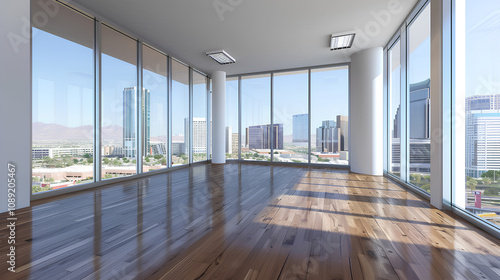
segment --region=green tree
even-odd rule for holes
[[[156,155],[154,155],[154,158],[157,160],[164,158],[164,156],[160,154]]]
[[[55,181],[54,178],[50,177],[46,178],[44,178],[44,182],[49,183],[53,183]]]
[[[482,174],[481,175],[482,178],[489,178],[493,180],[498,180],[500,175],[500,171],[496,170],[488,170],[488,171]]]
[[[471,190],[475,190],[478,183],[474,178],[467,176],[466,179],[466,184],[467,188],[469,188]]]
[[[87,162],[90,164],[94,163],[93,162],[93,157],[89,157],[88,159],[87,157]]]
[[[491,188],[486,188],[483,194],[485,196],[496,196],[498,197],[500,192],[500,188],[494,187],[489,187]]]
[[[110,159],[108,158],[103,158],[103,164],[108,165],[110,163]]]
[[[35,193],[46,191],[50,190],[50,188],[48,187],[42,187],[38,185],[36,185],[32,187],[32,192]]]
[[[422,178],[422,175],[417,173],[416,174],[412,174],[409,176],[414,178],[413,179],[416,183],[420,183]]]
[[[78,162],[78,159],[73,159],[73,163],[76,164],[78,164],[79,160]]]
[[[489,185],[493,182],[492,181],[489,177],[484,177],[482,180],[483,184],[485,185]]]

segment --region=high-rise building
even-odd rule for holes
[[[192,123],[193,127],[193,153],[207,153],[207,124],[205,118],[194,118]],[[189,147],[188,142],[189,144],[189,137],[190,133],[189,128],[189,118],[185,118],[184,131],[184,135],[185,151],[184,153],[188,154],[187,150]]]
[[[232,133],[232,152],[237,154],[239,150],[239,134],[237,133]]]
[[[410,172],[425,173],[430,173],[430,84],[430,79],[418,83],[410,84],[409,105],[409,122],[410,127],[409,132],[409,159],[410,164],[409,168]],[[393,138],[392,143],[392,171],[400,171],[400,158],[401,152],[400,141],[401,133],[401,105],[396,109],[396,114],[393,121],[394,125],[394,129],[392,133]]]
[[[225,153],[228,154],[232,154],[233,150],[232,149],[232,135],[233,137],[232,129],[229,125],[225,130]]]
[[[269,124],[267,125],[261,125],[251,126],[247,128],[247,137],[248,145],[250,149],[271,149],[271,125]],[[278,150],[283,149],[283,124],[273,124],[273,148]]]
[[[151,112],[151,108],[150,91],[146,89],[143,89],[142,94],[142,111],[141,109],[142,117],[142,138],[144,141],[142,147],[144,156],[148,155],[152,155],[151,142],[151,116],[150,118]]]
[[[349,127],[348,116],[345,116],[339,115],[338,114],[336,123],[337,127],[338,145],[338,150],[339,152],[344,151],[348,151],[349,141]]]
[[[136,103],[136,87],[131,87],[129,88],[125,88],[123,92],[123,157],[135,157],[136,151]]]
[[[409,120],[410,122],[409,139],[430,139],[430,79],[426,80],[418,83],[410,84],[409,104]],[[397,109],[394,119],[394,123],[393,138],[401,138],[401,130],[400,126],[401,122],[401,104]]]
[[[151,143],[151,155],[166,155],[166,144],[164,143]]]
[[[339,153],[343,151],[348,151],[348,146],[349,142],[348,137],[348,117],[339,115],[336,117],[336,121],[332,120],[327,120],[322,122],[322,126],[316,129],[316,151],[324,153]]]
[[[316,129],[316,151],[324,153],[338,153],[338,134],[337,123],[332,120],[327,120],[322,122],[322,126]]]
[[[307,143],[309,138],[308,127],[308,114],[296,114],[298,115],[293,115],[292,119],[293,123],[293,136],[292,138],[294,143]]]
[[[123,92],[123,157],[136,157],[136,114],[137,116],[136,107],[136,87],[132,87],[128,88],[125,88]],[[143,144],[142,148],[143,155],[147,155],[151,154],[150,143],[150,93],[148,89],[143,89],[141,97],[141,107],[142,120],[141,124],[142,128],[142,134]]]
[[[466,176],[479,177],[488,170],[500,170],[500,94],[494,95],[484,95],[467,97],[466,100],[466,149],[465,153],[466,165]]]

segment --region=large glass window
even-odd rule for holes
[[[348,159],[349,141],[348,137],[349,117],[348,107],[349,103],[349,75],[347,66],[334,67],[315,69],[311,70],[311,163],[319,163],[348,165]]]
[[[309,125],[308,106],[308,70],[290,72],[282,72],[274,74],[273,79],[273,103],[274,107],[273,114],[273,123],[277,128],[273,140],[279,144],[274,149],[273,161],[280,162],[308,162]]]
[[[68,187],[94,181],[93,155],[94,151],[94,95],[93,38],[94,21],[63,6],[59,6],[59,12],[41,26],[34,25],[32,29],[34,35],[32,41],[32,77],[33,81],[32,96],[32,191],[34,193]],[[33,14],[37,13],[43,5],[38,5],[37,1],[33,1],[32,10]]]
[[[225,151],[227,159],[238,159],[239,143],[238,108],[238,80],[237,76],[232,78],[227,78],[226,83],[226,123],[225,132],[226,146]]]
[[[431,154],[430,145],[430,120],[431,116],[430,111],[431,102],[430,97],[430,5],[428,4],[414,20],[408,28],[408,64],[407,68],[408,74],[407,116],[408,120],[407,132],[409,149],[409,182],[424,190],[430,192],[430,158]]]
[[[186,66],[172,59],[172,166],[180,165],[189,163],[188,153],[189,145],[189,68]]]
[[[136,174],[137,146],[137,100],[138,96],[137,91],[137,41],[130,38],[104,25],[101,30],[102,58],[102,104],[101,108],[102,122],[102,178],[106,179]]]
[[[454,163],[453,204],[489,221],[499,227],[500,221],[497,217],[500,213],[500,73],[499,69],[500,61],[499,51],[500,47],[500,26],[498,22],[498,12],[500,8],[500,2],[492,0],[479,1],[465,0],[456,0],[454,15],[454,65],[455,73],[453,86],[454,96],[454,149],[453,153]]]
[[[167,85],[167,57],[149,47],[144,45],[143,48],[143,86],[141,102],[142,104],[142,124],[143,144],[143,171],[147,172],[167,167],[167,107],[168,98]]]
[[[270,74],[246,76],[241,77],[241,102],[242,118],[241,122],[242,126],[242,146],[241,153],[242,159],[248,160],[271,161],[271,130],[275,133],[279,137],[274,137],[274,141],[273,145],[275,149],[282,149],[283,145],[282,139],[283,131],[277,124],[271,129],[270,115],[270,101],[271,79]]]
[[[192,121],[193,139],[193,162],[195,162],[207,160],[207,91],[206,76],[202,75],[195,71],[193,71],[193,123]]]
[[[402,121],[406,118],[402,118],[401,97],[401,44],[399,38],[388,52],[388,84],[389,82],[388,89],[389,93],[388,97],[389,105],[388,103],[389,114],[388,125],[389,141],[388,146],[389,172],[396,176],[401,177],[401,143]]]

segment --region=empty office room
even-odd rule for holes
[[[494,69],[500,66],[500,2],[495,0],[354,0],[350,1],[174,0],[18,0],[2,2],[0,13],[0,255],[0,279],[183,279],[312,279],[500,279],[500,71]]]

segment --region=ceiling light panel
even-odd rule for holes
[[[220,50],[216,51],[211,51],[206,53],[206,55],[210,57],[216,61],[221,65],[234,63],[236,62],[235,59],[226,52],[223,50]]]
[[[331,40],[330,49],[333,50],[337,50],[342,49],[351,48],[355,37],[355,33],[351,33],[349,34],[337,35],[333,35],[331,36]]]

